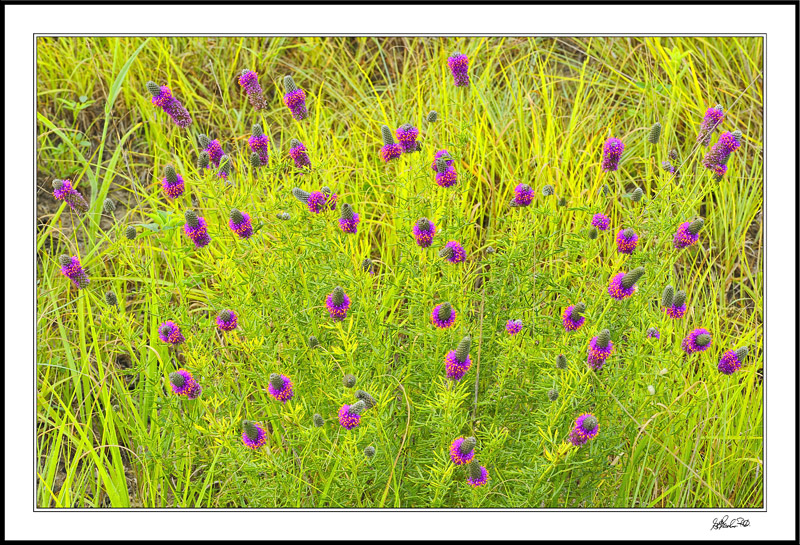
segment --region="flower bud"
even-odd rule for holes
[[[159,85],[152,81],[148,81],[146,84],[147,89],[151,94],[154,98],[155,97],[161,94],[161,90]]]
[[[344,293],[343,288],[338,286],[333,289],[332,295],[332,302],[338,307],[344,304]]]
[[[307,203],[311,194],[296,187],[292,189],[292,193],[295,198],[304,203]]]
[[[561,197],[558,202],[558,206],[563,207],[567,205],[567,199],[563,197]]]
[[[251,167],[255,169],[261,166],[261,160],[259,154],[255,152],[254,151],[251,155],[250,160]]]
[[[234,208],[233,208],[230,213],[230,219],[234,221],[235,222],[233,223],[240,224],[244,222],[244,218],[242,214],[238,209]]]
[[[686,292],[681,290],[676,293],[671,306],[679,307],[683,305],[685,301],[686,297]]]
[[[674,295],[674,291],[673,286],[669,285],[665,287],[662,296],[661,303],[662,307],[671,307],[673,303]]]
[[[707,334],[703,333],[705,334],[701,334],[696,337],[695,341],[698,346],[704,346],[708,345],[711,341],[711,336]]]
[[[598,234],[598,230],[597,229],[593,227],[589,232],[588,237],[589,235],[589,239],[593,240],[597,238]]]
[[[633,192],[631,198],[632,202],[640,202],[643,196],[643,191],[641,188],[637,187]]]
[[[479,481],[482,476],[482,470],[480,465],[477,460],[473,458],[468,467],[469,473],[470,478],[474,481]]]
[[[263,135],[263,129],[259,123],[256,123],[252,125],[252,136],[258,137],[259,136]]]
[[[349,406],[349,412],[355,414],[360,414],[367,408],[365,402],[362,400],[360,400],[355,403],[354,404]]]
[[[343,378],[343,383],[346,388],[351,388],[355,386],[356,382],[356,378],[354,375],[350,374],[346,374]]]
[[[469,454],[474,449],[477,444],[477,439],[471,436],[464,439],[461,444],[459,448],[460,453],[465,456]]]
[[[645,272],[645,268],[640,266],[629,272],[623,277],[621,283],[624,289],[630,289],[643,275]]]
[[[597,336],[596,346],[600,348],[606,348],[611,340],[610,335],[610,331],[607,329],[603,329]]]
[[[559,396],[559,394],[557,390],[556,389],[552,389],[547,392],[547,396],[550,401],[552,402],[557,400]]]
[[[321,427],[324,425],[324,421],[323,417],[319,414],[314,414],[312,419],[315,427]]]
[[[198,227],[199,223],[197,214],[191,210],[187,210],[185,213],[185,217],[186,223],[192,227]]]
[[[598,423],[597,418],[593,415],[589,415],[584,419],[581,427],[586,431],[591,431],[597,428]]]
[[[564,354],[559,354],[556,359],[556,367],[559,369],[565,369],[567,366],[567,360]]]
[[[370,409],[374,407],[377,403],[375,399],[371,395],[366,392],[362,390],[357,390],[355,393],[355,397],[360,400],[359,403],[363,403],[366,409]]]
[[[283,378],[278,373],[272,373],[269,378],[269,382],[276,390],[280,390],[283,388],[284,384]]]
[[[748,347],[744,347],[740,348],[737,350],[735,352],[737,359],[741,362],[743,362],[748,353]]]
[[[136,230],[134,226],[127,226],[126,230],[125,231],[125,237],[130,240],[134,240],[136,237]]]
[[[554,189],[552,185],[548,184],[544,186],[542,190],[542,194],[545,196],[550,196],[554,194]]]
[[[292,92],[298,89],[291,75],[286,75],[284,78],[284,84],[285,92],[288,93]]]
[[[242,423],[243,430],[247,436],[251,441],[257,441],[259,437],[259,432],[257,428],[254,423],[248,420],[244,420]]]
[[[365,260],[363,261],[361,266],[362,270],[368,273],[372,272],[373,261],[369,258],[365,258]]]
[[[581,314],[586,311],[586,306],[584,302],[580,302],[574,306],[570,316],[572,320],[578,320]]]
[[[210,162],[210,154],[206,151],[202,151],[198,156],[196,163],[197,169],[202,169],[207,168]]]
[[[447,322],[450,318],[452,314],[452,307],[449,302],[445,302],[440,306],[438,314],[438,318],[443,322]]]
[[[112,291],[108,291],[105,295],[105,300],[107,305],[112,307],[116,307],[118,303],[118,302],[116,294]]]
[[[103,209],[106,213],[111,214],[115,211],[116,207],[116,203],[111,199],[110,198],[106,198],[103,202]]]
[[[438,173],[444,173],[448,168],[447,160],[443,157],[440,157],[436,159],[436,169]]]
[[[427,120],[429,123],[433,123],[437,121],[438,117],[438,116],[437,112],[432,110],[427,116]]]
[[[308,339],[308,344],[309,348],[313,349],[318,347],[320,344],[318,340],[315,336],[311,335]]]
[[[284,212],[276,214],[276,216],[277,218],[285,221],[290,219],[290,215],[288,213]]]
[[[702,227],[704,223],[704,219],[703,218],[699,218],[695,220],[689,225],[688,230],[691,234],[696,235],[697,235],[699,231]]]
[[[369,446],[365,447],[364,452],[365,457],[370,458],[372,458],[375,454],[376,450],[374,446]]]
[[[185,384],[185,379],[182,374],[175,372],[169,373],[169,379],[172,384],[179,388],[183,387]]]
[[[203,134],[202,134],[198,136],[198,141],[200,145],[200,147],[205,149],[206,147],[207,149],[210,144],[210,139],[207,135]]]
[[[354,215],[354,213],[351,205],[347,203],[343,203],[341,209],[341,213],[342,211],[341,217],[347,220],[349,220],[353,219]]]
[[[647,139],[649,143],[654,144],[658,144],[660,136],[662,127],[660,123],[656,122],[650,130]]]
[[[457,347],[456,352],[456,359],[460,362],[465,362],[469,356],[469,354],[471,347],[471,338],[468,334],[460,341]]]
[[[385,125],[381,125],[381,129],[384,145],[392,145],[395,143],[393,137],[391,129]]]

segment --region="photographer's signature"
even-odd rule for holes
[[[716,518],[713,519],[711,530],[716,530],[726,528],[746,527],[750,524],[749,520],[739,517],[734,518],[729,521],[727,514],[720,519]]]

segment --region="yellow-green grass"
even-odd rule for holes
[[[38,218],[37,505],[47,507],[762,507],[762,346],[762,43],[761,38],[40,38],[37,52],[40,197],[47,197],[52,179],[70,177],[93,206],[82,219],[64,205]],[[744,140],[718,182],[704,168],[695,138],[705,110],[719,102],[727,113],[721,130],[742,130]],[[336,212],[313,216],[291,195],[294,185],[309,191],[329,186],[362,217],[357,236],[340,232]],[[420,128],[422,151],[386,165],[379,158],[381,124],[394,128],[408,121]],[[473,490],[447,453],[451,440],[468,434],[478,437],[477,457],[490,473],[488,485]],[[219,139],[236,164],[231,185],[194,167],[201,132]],[[341,383],[346,372],[379,401],[350,432],[336,423],[337,409],[355,398]],[[149,99],[147,80],[168,85],[194,117],[189,130],[178,129]],[[444,377],[444,357],[466,333],[472,335],[472,368],[453,386]],[[641,265],[647,270],[634,297],[618,303],[605,292],[611,275]],[[599,374],[586,367],[587,342],[602,328],[610,329],[616,350]],[[309,119],[295,122],[282,102],[282,79],[289,72],[308,95]],[[182,233],[184,211],[191,207],[208,220],[212,243],[198,251]],[[460,182],[448,190],[434,185],[430,162],[439,148],[452,153]],[[204,387],[199,400],[173,396],[166,376],[179,365],[191,371]],[[270,166],[252,172],[246,138],[257,121],[270,139]],[[598,438],[579,449],[565,442],[574,419],[585,411],[598,415]],[[235,80],[244,67],[257,72],[269,107],[255,112]],[[673,322],[659,308],[660,292],[668,283],[688,293],[685,318]],[[79,255],[92,280],[80,293],[59,272],[58,255]],[[706,219],[698,245],[675,251],[671,239],[678,225],[699,215]],[[333,323],[325,310],[324,297],[340,284],[354,302],[346,321]],[[254,453],[241,443],[241,420],[255,420],[270,428],[267,445]],[[455,88],[445,59],[458,49],[470,57],[471,86]],[[602,143],[613,134],[627,146],[618,172],[601,171]],[[268,377],[273,371],[291,376],[296,396],[284,406],[268,396]],[[696,326],[713,333],[712,349],[686,358],[680,340]],[[159,180],[169,163],[186,179],[186,193],[174,202],[163,196]],[[179,323],[188,339],[176,354],[158,339],[157,325],[169,319]],[[724,350],[750,346],[743,370],[726,377],[715,368]],[[250,214],[257,233],[245,243],[226,227],[233,206]],[[562,330],[561,311],[578,300],[587,302],[586,325],[572,334]],[[416,247],[410,229],[421,215],[433,219],[439,230],[430,249]],[[454,328],[439,331],[429,323],[430,309],[447,299],[459,312]],[[292,137],[307,145],[314,170],[298,177],[287,154]],[[629,257],[616,253],[614,235],[625,226],[640,234],[639,248]],[[467,249],[468,262],[452,266],[436,255],[447,240],[457,240]],[[510,208],[514,187],[524,181],[538,192],[530,208]],[[240,330],[222,335],[213,320],[226,307],[239,313]],[[591,241],[588,224],[596,211],[610,215],[612,228]],[[659,167],[672,148],[679,153],[680,176],[674,179]],[[503,329],[510,317],[524,321],[523,333],[510,338]],[[658,145],[646,143],[647,130],[657,121],[664,127]],[[119,202],[112,222],[101,208],[108,195]],[[359,268],[365,256],[376,261],[374,278]],[[115,291],[121,308],[109,308],[102,297]],[[661,330],[660,341],[644,338],[648,326]],[[628,198],[637,185],[646,195],[638,204]],[[556,370],[555,357],[565,353],[569,368]],[[122,236],[127,225],[138,226],[135,241]],[[325,416],[325,427],[313,427],[313,413]],[[308,349],[308,335],[319,337],[321,348]],[[440,114],[436,124],[424,120],[430,109]],[[378,450],[370,461],[362,453],[369,444]],[[555,196],[542,196],[544,184],[555,186]],[[553,387],[560,392],[554,403],[545,394]]]

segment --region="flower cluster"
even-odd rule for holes
[[[335,322],[344,320],[351,303],[350,299],[341,287],[336,287],[326,298],[326,306],[331,317]]]
[[[638,267],[627,273],[619,273],[612,277],[608,287],[608,292],[611,297],[617,300],[623,300],[633,295],[637,288],[636,283],[645,272],[644,267]]]
[[[177,173],[172,165],[167,165],[164,170],[165,174],[164,178],[162,180],[162,188],[167,197],[174,199],[180,196],[184,193],[184,179]]]
[[[534,196],[534,192],[530,185],[522,183],[519,183],[514,190],[515,196],[511,203],[511,206],[516,207],[526,207],[530,205]]]
[[[448,58],[448,66],[450,69],[454,82],[455,86],[460,87],[465,87],[469,85],[469,76],[468,71],[469,61],[467,56],[456,51],[452,56]]]
[[[418,151],[418,145],[417,138],[419,133],[418,129],[410,124],[403,124],[395,132],[403,153],[410,153]]]
[[[521,330],[523,325],[521,320],[516,320],[512,319],[507,321],[505,328],[507,333],[512,336],[518,334]]]
[[[260,110],[266,107],[266,101],[263,96],[263,91],[258,82],[258,77],[255,72],[245,69],[242,73],[238,80],[239,85],[244,89],[248,96],[250,102],[254,109]]]
[[[583,325],[585,321],[585,317],[580,315],[586,310],[586,306],[582,301],[576,305],[570,305],[563,311],[562,320],[564,327],[566,331],[575,331]]]
[[[434,223],[426,218],[424,217],[418,220],[414,225],[412,229],[414,237],[418,246],[425,248],[429,247],[431,244],[436,232],[436,227]]]
[[[713,133],[722,122],[724,118],[724,111],[720,105],[716,105],[716,106],[707,110],[701,125],[696,141],[705,147],[709,145]]]
[[[726,375],[730,375],[737,371],[741,368],[744,359],[748,353],[748,349],[746,346],[735,351],[731,350],[724,353],[718,364],[718,371]]]
[[[683,222],[678,228],[674,236],[673,242],[674,248],[681,249],[695,244],[699,238],[699,231],[702,227],[704,223],[704,219],[700,218],[690,222]]]
[[[296,139],[292,139],[290,143],[290,148],[289,153],[294,162],[297,169],[311,169],[311,163],[305,145]]]
[[[474,449],[477,443],[476,437],[459,437],[451,443],[449,451],[452,462],[456,465],[464,465],[470,463],[474,457],[475,453]]]
[[[72,186],[72,182],[68,179],[62,180],[57,180],[52,181],[52,185],[54,190],[53,195],[55,199],[63,201],[69,205],[71,209],[81,213],[85,212],[89,209],[89,205],[82,195]]]
[[[467,336],[462,339],[455,350],[452,350],[447,353],[445,359],[445,364],[447,377],[454,381],[459,381],[464,376],[471,366],[471,360],[469,356],[469,352],[471,347],[471,337]]]
[[[608,172],[618,170],[620,159],[624,150],[624,145],[621,140],[612,137],[607,140],[604,146],[603,153],[602,170]]]
[[[231,331],[237,328],[238,326],[237,316],[235,312],[231,310],[223,310],[216,318],[216,323],[218,328],[222,331]]]
[[[88,286],[90,282],[89,278],[86,272],[82,267],[79,258],[76,256],[61,255],[59,259],[61,273],[69,279],[78,290],[82,289]]]
[[[440,252],[439,255],[451,263],[460,263],[466,260],[466,253],[462,246],[456,241],[448,241],[445,246]]]
[[[258,449],[266,443],[266,431],[261,426],[254,422],[245,419],[242,424],[243,431],[242,434],[242,438],[244,445],[253,450]]]
[[[164,112],[168,114],[172,120],[178,127],[185,128],[192,124],[192,119],[189,113],[179,100],[174,97],[167,86],[159,86],[152,81],[148,81],[146,86],[152,96],[151,101],[153,104],[161,108]]]
[[[190,372],[184,369],[180,369],[175,372],[169,374],[169,378],[173,393],[181,396],[185,396],[190,400],[196,399],[201,394],[202,390],[201,386],[191,374]]]
[[[607,359],[613,351],[613,344],[610,338],[610,333],[608,329],[604,329],[596,336],[591,339],[587,355],[587,363],[593,370],[597,371],[601,369]]]
[[[348,430],[355,428],[360,424],[361,414],[366,407],[364,401],[360,400],[352,405],[344,404],[340,409],[338,413],[338,418],[341,426]]]
[[[574,425],[569,435],[569,441],[574,445],[579,447],[584,445],[598,435],[599,429],[598,421],[596,417],[590,413],[583,413],[575,421]]]
[[[251,223],[250,217],[249,215],[234,208],[231,210],[229,220],[229,228],[242,239],[247,239],[253,235],[253,229]]]
[[[381,128],[382,136],[384,144],[380,151],[381,159],[386,163],[398,158],[403,154],[403,147],[399,144],[395,143],[391,130],[388,126],[384,125]]]
[[[353,234],[357,233],[357,226],[360,220],[359,215],[354,212],[350,204],[346,203],[342,205],[342,213],[338,223],[343,232]]]
[[[284,78],[284,85],[286,93],[283,98],[284,103],[290,110],[292,115],[295,120],[304,120],[308,115],[308,113],[305,102],[306,96],[304,90],[297,87],[291,75],[286,75]]]
[[[166,321],[161,323],[158,330],[160,339],[164,342],[174,346],[181,344],[186,340],[177,324],[172,321]]]
[[[202,248],[208,245],[211,239],[207,229],[207,224],[205,219],[199,216],[194,212],[190,210],[185,212],[186,223],[184,227],[184,232],[193,242],[196,248]]]
[[[259,162],[259,166],[267,166],[269,161],[268,148],[269,139],[263,132],[263,130],[260,124],[254,124],[252,128],[252,134],[248,140],[248,144],[251,150],[256,156]]]
[[[292,382],[287,376],[280,374],[272,373],[269,378],[268,392],[273,398],[284,403],[288,402],[293,396]]]
[[[434,308],[431,314],[431,321],[437,328],[444,329],[451,327],[454,323],[456,318],[456,312],[448,301],[434,307]]]
[[[697,352],[701,352],[706,350],[711,346],[712,340],[710,332],[703,328],[696,328],[689,333],[682,341],[681,347],[687,355]]]
[[[617,233],[616,240],[618,252],[624,254],[632,254],[636,248],[638,243],[639,237],[632,229],[628,228],[628,229],[621,230]]]
[[[606,231],[609,227],[610,223],[610,218],[604,214],[598,213],[593,216],[591,223],[592,226],[602,231]]]

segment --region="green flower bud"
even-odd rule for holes
[[[699,218],[695,220],[689,225],[688,230],[691,234],[696,235],[702,227],[704,223],[704,219],[703,218]]]
[[[209,146],[211,141],[209,137],[204,134],[202,134],[198,136],[198,141],[200,145],[200,147],[205,149]]]
[[[711,341],[711,336],[707,334],[701,334],[696,337],[695,341],[698,346],[704,346],[708,345]]]
[[[232,162],[229,156],[224,155],[220,158],[220,162],[219,173],[223,173],[227,176],[231,174],[232,168]]]
[[[232,312],[229,310],[223,310],[220,314],[220,318],[224,321],[226,322],[230,322],[232,318]]]
[[[244,218],[242,214],[238,209],[234,208],[233,208],[230,213],[229,217],[237,224],[240,224],[244,222]]]
[[[349,412],[356,414],[361,414],[364,410],[368,408],[363,400],[360,400],[355,403],[349,406]]]
[[[448,168],[447,161],[444,157],[440,157],[436,159],[436,169],[438,173],[442,173],[446,171]]]
[[[561,197],[558,202],[558,206],[561,207],[565,207],[567,204],[567,199],[563,197]]]
[[[372,272],[373,261],[369,258],[365,258],[365,259],[362,263],[361,267],[363,271],[368,273]]]
[[[136,237],[136,228],[133,226],[127,226],[125,232],[125,237],[130,240],[134,240]]]
[[[252,125],[252,136],[257,137],[263,135],[263,129],[259,123],[256,123]]]
[[[573,321],[579,319],[581,314],[586,311],[586,306],[584,302],[580,302],[574,306],[570,316]]]
[[[152,81],[148,81],[146,84],[147,89],[153,97],[160,95],[161,91],[159,85]]]
[[[394,140],[391,129],[385,125],[381,125],[381,129],[384,145],[391,145],[395,143]]]
[[[332,303],[338,307],[344,303],[344,290],[338,286],[333,289],[332,295]]]
[[[550,401],[552,402],[557,400],[559,395],[558,391],[556,389],[552,389],[547,392],[547,396]]]
[[[427,116],[427,121],[430,123],[434,123],[438,120],[438,116],[437,112],[432,110]]]
[[[671,307],[673,302],[674,296],[674,291],[673,286],[669,285],[665,287],[662,296],[661,303],[662,307]]]
[[[252,168],[257,168],[261,166],[261,160],[259,154],[255,152],[253,152],[250,157],[250,163]]]
[[[276,214],[276,216],[277,218],[285,221],[290,219],[290,215],[288,213],[284,212]]]
[[[172,384],[179,388],[185,386],[185,380],[184,376],[177,372],[173,372],[169,374],[169,379]]]
[[[623,233],[624,237],[629,239],[633,237],[635,233],[634,233],[633,229],[629,228],[627,228],[623,230]]]
[[[736,140],[736,141],[741,143],[743,135],[743,133],[739,130],[737,129],[731,133],[732,135]]]
[[[673,149],[669,152],[668,156],[671,161],[677,161],[678,159],[678,154],[677,150]]]
[[[108,306],[115,307],[117,306],[118,302],[116,294],[112,291],[108,291],[105,295],[105,301]]]
[[[566,369],[567,365],[567,360],[564,354],[559,354],[556,359],[556,367],[559,369]]]
[[[164,169],[165,176],[170,183],[178,183],[177,173],[172,165],[167,165]]]
[[[464,439],[461,444],[459,448],[460,453],[465,456],[475,448],[477,444],[477,439],[471,436]]]
[[[460,341],[457,347],[455,356],[458,361],[463,362],[467,360],[471,347],[471,338],[468,334]]]
[[[582,427],[585,431],[591,431],[597,428],[598,422],[596,416],[590,415],[583,420]]]
[[[629,272],[622,278],[621,284],[623,288],[628,289],[632,287],[643,275],[645,272],[645,268],[640,266]]]
[[[270,383],[274,389],[278,390],[282,389],[284,385],[284,382],[280,374],[275,373],[271,373],[269,379]]]
[[[448,259],[452,257],[454,251],[452,247],[446,246],[439,252],[439,256]]]
[[[297,90],[297,87],[291,75],[287,75],[285,76],[284,77],[284,85],[285,91],[287,94],[296,90]]]
[[[356,378],[354,375],[350,374],[346,374],[343,378],[343,383],[346,388],[351,388],[355,386],[356,382]]]
[[[679,307],[684,304],[684,303],[686,299],[686,295],[685,291],[679,290],[675,295],[673,302],[672,301],[673,306]]]
[[[292,193],[295,198],[304,203],[307,203],[311,193],[306,192],[299,188],[296,187],[292,189]]]
[[[589,232],[588,237],[589,235],[589,239],[593,240],[597,238],[598,234],[598,230],[596,228],[592,227],[592,228]]]
[[[313,349],[318,347],[320,344],[318,340],[315,336],[311,335],[308,339],[308,344],[309,348]]]
[[[438,317],[440,321],[445,322],[449,320],[452,314],[452,307],[449,302],[445,302],[439,307]]]
[[[197,214],[191,210],[187,210],[185,213],[185,217],[186,223],[192,227],[198,227],[199,223]]]
[[[243,430],[247,436],[251,441],[257,441],[259,436],[259,432],[254,423],[248,420],[244,420],[242,423]]]
[[[737,359],[741,362],[743,362],[748,353],[748,347],[744,347],[740,348],[737,350],[735,352]]]
[[[597,335],[596,346],[600,348],[606,348],[611,340],[610,333],[609,329],[604,329]]]
[[[355,393],[355,397],[360,400],[359,402],[364,404],[366,409],[370,409],[374,407],[377,403],[375,399],[371,395],[366,392],[362,390],[357,390]]]
[[[323,417],[319,414],[314,414],[312,419],[315,427],[321,427],[324,425],[324,421]]]
[[[662,127],[660,123],[656,122],[650,130],[647,139],[649,143],[653,144],[657,144],[659,141]]]
[[[469,463],[468,469],[470,478],[474,481],[476,481],[480,479],[482,475],[481,467],[476,458],[472,458],[474,459]]]
[[[347,203],[343,203],[341,207],[341,216],[343,219],[350,220],[354,217],[354,213],[351,205]]]
[[[210,154],[206,151],[202,151],[197,158],[196,165],[198,169],[203,169],[207,168],[210,162]]]
[[[544,186],[542,190],[542,194],[545,196],[550,196],[554,194],[554,189],[552,185],[548,184]]]
[[[372,458],[375,454],[376,450],[374,446],[369,446],[365,447],[364,452],[365,457],[370,458]]]
[[[631,198],[632,202],[640,202],[643,196],[643,191],[641,188],[637,187],[633,192]]]
[[[111,214],[115,211],[116,207],[116,203],[111,199],[110,198],[106,198],[103,202],[103,209],[106,213]]]

